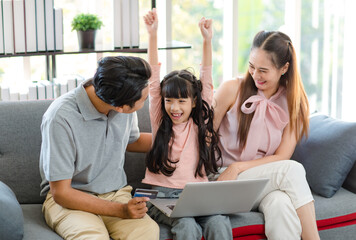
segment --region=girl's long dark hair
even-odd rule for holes
[[[218,146],[218,135],[213,128],[213,118],[214,114],[212,109],[207,102],[203,100],[201,95],[202,87],[200,80],[197,80],[193,74],[187,70],[182,70],[178,71],[174,71],[164,77],[161,83],[161,108],[162,116],[160,125],[157,131],[155,139],[152,148],[146,157],[146,165],[149,171],[156,173],[161,173],[167,176],[171,176],[177,167],[175,165],[180,159],[169,159],[169,154],[171,151],[171,147],[174,143],[174,134],[172,130],[173,125],[172,121],[166,112],[164,104],[164,98],[186,98],[190,97],[195,102],[195,106],[192,110],[190,117],[192,117],[194,122],[198,128],[199,154],[199,161],[195,173],[195,177],[199,176],[201,177],[205,176],[203,170],[205,170],[205,174],[213,173],[217,173],[218,169],[217,161],[221,158],[221,152]]]

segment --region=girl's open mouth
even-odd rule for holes
[[[184,114],[180,113],[171,113],[172,118],[177,119],[178,119]]]

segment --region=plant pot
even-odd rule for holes
[[[95,49],[95,42],[96,30],[88,30],[86,31],[77,31],[77,32],[79,47],[80,50],[87,49]]]

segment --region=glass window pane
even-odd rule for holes
[[[57,0],[53,3],[55,8],[61,8],[63,11],[63,33],[64,51],[68,51],[72,52],[78,50],[78,41],[76,31],[72,31],[71,22],[75,15],[81,13],[93,13],[97,15],[102,19],[104,26],[97,32],[96,41],[96,45],[97,49],[102,49],[113,50],[113,0],[93,0],[89,1],[75,0]],[[12,85],[11,90],[16,89],[20,86],[28,89],[28,85],[33,81],[46,80],[47,76],[46,56],[37,55],[39,56],[0,58],[0,84]],[[120,53],[112,53],[98,54],[92,53],[90,54],[57,54],[55,58],[56,70],[56,74],[58,78],[65,76],[77,74],[87,77],[91,77],[96,70],[98,58],[109,55],[120,55]],[[139,20],[141,33],[145,32],[142,17],[151,7],[151,1],[139,1],[139,9],[140,13]],[[141,57],[146,57],[146,54],[140,54]],[[145,39],[141,39],[141,43],[145,41]],[[145,34],[140,34],[140,36],[145,36]],[[134,55],[129,53],[128,55]],[[48,58],[51,60],[51,56]]]
[[[172,51],[172,65],[174,70],[179,69],[192,68],[196,74],[196,76],[199,76],[199,71],[202,55],[202,39],[198,24],[198,23],[202,16],[213,19],[214,30],[213,45],[213,75],[214,85],[216,88],[222,80],[222,68],[223,50],[221,46],[223,32],[223,10],[222,8],[223,0],[199,0],[195,1],[187,0],[172,0],[172,39],[184,42],[192,45],[192,49],[184,49]]]
[[[111,50],[114,48],[113,39],[113,0],[104,0],[86,1],[84,5],[82,0],[55,0],[55,6],[63,9],[64,48],[65,51],[78,51],[78,40],[76,31],[71,31],[71,22],[76,14],[88,12],[96,14],[100,17],[104,25],[97,33],[96,40],[96,49],[104,49]],[[93,53],[91,54],[78,54],[58,55],[56,56],[57,76],[62,76],[75,74],[79,74],[87,78],[92,76],[96,69],[98,58],[111,55],[123,55],[123,53],[115,53],[109,52],[107,53],[97,55]],[[139,1],[139,11],[140,15],[139,19],[140,25],[140,45],[147,45],[147,39],[144,26],[142,18],[145,13],[151,8],[151,1]],[[145,58],[146,54],[140,55],[140,56]],[[130,52],[128,55],[133,55]]]
[[[281,30],[285,23],[285,0],[239,0],[238,3],[238,67],[239,73],[244,74],[247,70],[248,66],[248,62],[250,51],[251,46],[253,39],[257,32],[264,30]]]
[[[351,12],[347,10],[347,4],[351,4],[352,1],[342,0],[338,1],[322,0],[302,0],[301,35],[303,40],[301,43],[301,72],[311,107],[311,111],[317,111],[339,118],[343,118],[349,120],[355,120],[356,116],[355,111],[350,111],[353,107],[352,101],[354,94],[347,90],[354,86],[349,82],[350,77],[345,70],[346,64],[353,61],[349,53],[354,47],[349,44],[347,50],[345,44],[355,37],[353,28]],[[345,32],[352,32],[346,36]]]

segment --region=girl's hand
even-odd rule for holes
[[[234,163],[227,167],[224,172],[221,173],[217,180],[218,181],[236,180],[240,172],[241,172],[237,164],[239,163]]]
[[[203,16],[199,22],[199,26],[202,35],[205,40],[211,40],[213,36],[212,23],[213,22],[212,19],[205,19]]]
[[[147,31],[151,36],[151,34],[155,34],[157,33],[158,25],[158,19],[156,10],[155,8],[151,10],[153,11],[149,11],[144,17],[143,16],[144,20],[147,30]]]

